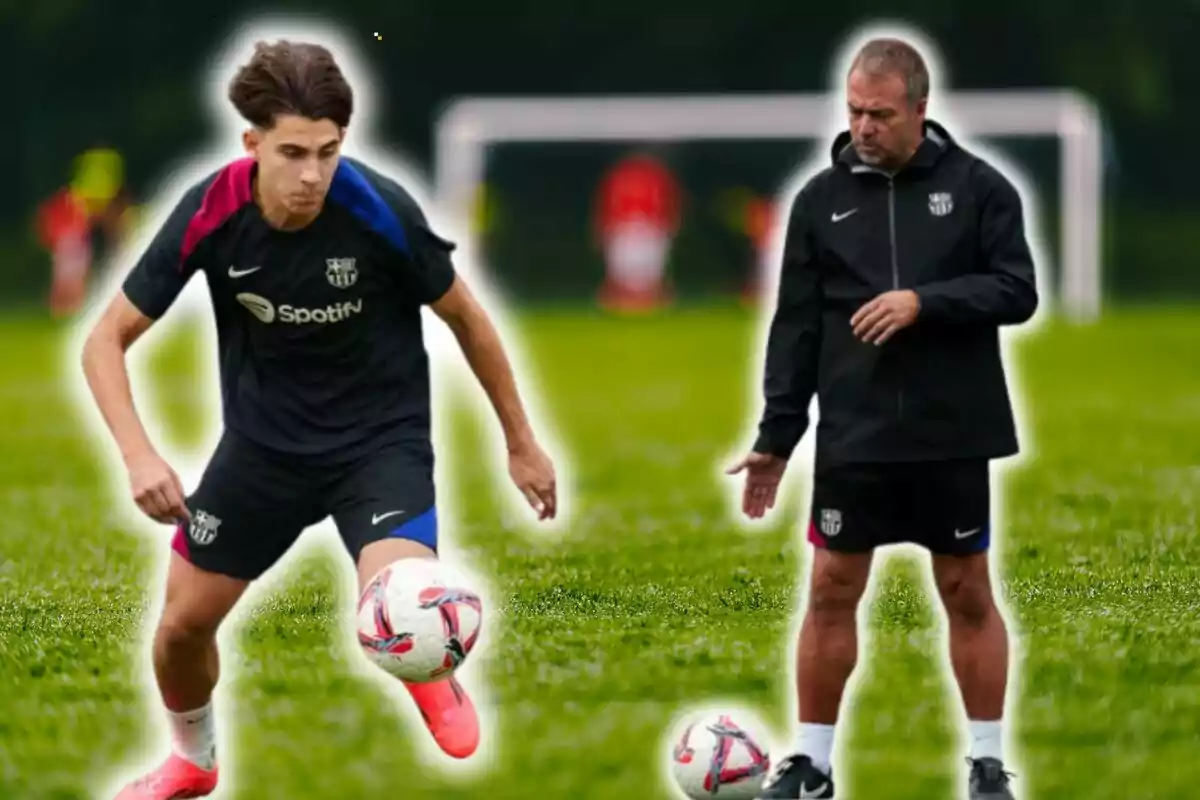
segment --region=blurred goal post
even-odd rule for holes
[[[435,136],[435,180],[439,211],[449,215],[463,235],[473,230],[471,219],[484,177],[489,146],[504,143],[614,142],[815,139],[829,140],[845,123],[839,97],[825,94],[722,94],[716,95],[466,98],[453,102],[437,120]],[[1089,321],[1099,316],[1101,303],[1102,139],[1100,116],[1086,97],[1072,90],[980,91],[951,93],[930,106],[930,116],[946,123],[955,137],[1057,137],[1060,147],[1061,235],[1057,262],[1059,281],[1054,304],[1072,320]],[[474,242],[460,242],[468,260],[475,256]]]

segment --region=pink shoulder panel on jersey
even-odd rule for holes
[[[180,256],[181,267],[204,239],[218,228],[242,207],[252,201],[252,173],[255,159],[243,158],[229,164],[216,175],[206,191],[199,208],[189,221],[183,239]]]

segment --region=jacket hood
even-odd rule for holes
[[[923,126],[924,138],[914,158],[914,162],[932,162],[949,150],[959,148],[957,143],[944,126],[934,120],[927,118]],[[850,130],[844,130],[834,138],[830,152],[831,160],[834,165],[841,163],[852,164],[862,164],[851,144],[852,138]]]

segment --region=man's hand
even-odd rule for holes
[[[509,472],[511,478],[530,504],[539,513],[539,520],[551,519],[555,517],[557,504],[557,489],[554,468],[550,459],[536,442],[531,442],[509,450]]]
[[[150,453],[130,460],[128,464],[129,477],[133,498],[141,510],[155,521],[166,524],[180,524],[191,519],[186,505],[184,488],[178,474],[157,454]]]
[[[752,519],[762,518],[766,511],[774,507],[779,485],[787,465],[787,460],[770,454],[752,452],[740,462],[727,470],[727,475],[735,475],[745,471],[747,475],[743,498],[743,512]]]
[[[850,321],[856,337],[869,344],[881,345],[887,341],[897,332],[911,325],[916,319],[920,311],[920,299],[916,292],[909,290],[898,290],[884,293],[862,306],[852,317]]]

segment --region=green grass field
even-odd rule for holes
[[[285,564],[280,589],[249,596],[246,620],[228,630],[220,710],[241,721],[223,744],[226,787],[217,798],[645,798],[670,796],[659,783],[660,738],[678,710],[724,697],[754,708],[783,737],[789,734],[785,660],[798,583],[809,558],[795,524],[806,503],[802,484],[769,526],[745,535],[727,514],[719,458],[747,443],[746,376],[755,353],[753,321],[739,312],[709,310],[650,320],[609,320],[565,314],[524,317],[519,331],[571,465],[577,491],[568,535],[549,543],[502,524],[500,493],[511,489],[478,454],[482,429],[464,402],[454,409],[454,438],[440,443],[459,480],[441,499],[461,520],[447,532],[498,592],[490,639],[467,669],[488,686],[497,709],[496,762],[471,779],[457,779],[440,763],[423,767],[404,715],[345,659],[350,596],[343,592],[344,556],[325,539]],[[1200,549],[1196,542],[1200,471],[1200,388],[1194,311],[1128,313],[1084,329],[1048,326],[1015,349],[1036,456],[1013,473],[1005,489],[1001,555],[1004,597],[1023,634],[1011,762],[1029,798],[1184,798],[1200,784]],[[144,609],[158,599],[157,566],[167,544],[118,523],[106,476],[113,467],[97,459],[65,395],[56,325],[16,317],[0,323],[5,348],[0,398],[0,699],[0,798],[81,798],[110,772],[162,753],[141,681],[147,654],[139,637]],[[900,551],[887,564],[867,616],[872,633],[840,741],[842,798],[940,798],[960,795],[965,752],[945,664],[941,617],[923,591],[922,558]],[[192,340],[182,336],[148,338],[163,391],[144,411],[170,417],[174,443],[204,447],[211,432],[198,429]]]

